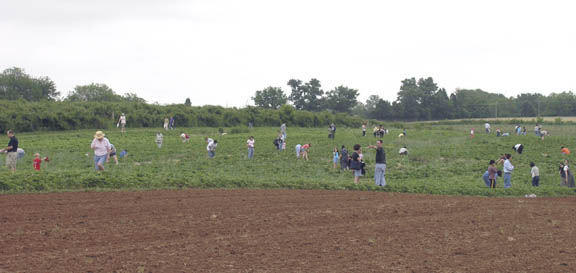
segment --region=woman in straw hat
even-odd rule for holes
[[[104,163],[109,160],[111,149],[110,143],[106,137],[105,139],[105,134],[101,131],[97,131],[94,136],[91,146],[91,148],[94,152],[94,159],[95,169],[100,171],[104,170]]]

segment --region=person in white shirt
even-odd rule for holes
[[[488,135],[491,131],[491,127],[489,123],[485,123],[485,130]]]
[[[404,147],[400,148],[399,153],[401,155],[408,155],[408,151],[405,145]]]
[[[94,159],[95,169],[100,171],[104,171],[104,163],[109,160],[111,149],[110,143],[106,137],[105,139],[105,134],[101,131],[97,131],[94,136],[94,138],[91,144],[91,148],[94,152]]]
[[[510,188],[511,186],[511,174],[514,169],[514,167],[511,163],[510,160],[511,156],[510,154],[506,154],[504,158],[504,165],[503,169],[504,175],[503,174],[504,182],[504,188]]]
[[[217,141],[212,139],[213,138],[208,138],[206,137],[205,139],[207,143],[207,147],[206,147],[208,154],[209,158],[214,158],[215,156],[215,150],[217,146]]]
[[[161,149],[163,142],[163,134],[159,132],[157,132],[156,137],[156,143],[159,149],[160,147]]]
[[[531,168],[532,184],[532,186],[537,187],[539,186],[539,169],[532,161],[530,164]]]
[[[126,117],[124,113],[122,113],[118,121],[117,126],[117,127],[120,126],[121,128],[121,133],[124,137],[126,130],[125,131],[126,124]]]
[[[251,137],[247,140],[248,154],[248,159],[252,159],[254,155],[254,138],[253,136],[249,136]]]
[[[522,154],[524,146],[521,144],[517,144],[513,146],[513,148],[518,154]]]

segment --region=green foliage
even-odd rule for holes
[[[105,84],[99,84],[93,83],[88,85],[80,85],[75,87],[74,91],[70,93],[66,100],[73,102],[126,102],[145,103],[146,101],[133,93],[127,93],[123,96],[116,94],[117,93]]]
[[[273,109],[277,109],[281,106],[287,103],[287,98],[283,91],[280,87],[268,87],[260,91],[256,91],[255,95],[252,99],[256,106],[264,108]]]
[[[458,125],[441,125],[419,124],[419,128],[409,127],[407,137],[397,138],[402,129],[386,122],[391,134],[384,137],[384,147],[387,153],[387,188],[374,187],[373,174],[375,151],[365,148],[377,140],[372,137],[361,137],[360,128],[348,129],[339,127],[335,142],[327,138],[325,128],[314,129],[288,127],[287,151],[277,151],[272,143],[277,134],[278,127],[261,127],[248,130],[244,127],[225,128],[221,130],[214,128],[198,127],[164,131],[164,145],[159,150],[154,142],[157,129],[129,129],[126,136],[122,137],[119,130],[106,130],[107,136],[119,151],[127,148],[129,156],[121,160],[119,165],[107,163],[105,172],[94,172],[92,153],[89,146],[94,130],[86,130],[59,132],[21,133],[17,135],[27,155],[19,161],[17,173],[13,174],[3,166],[0,170],[0,190],[7,193],[28,192],[136,189],[229,188],[268,188],[366,190],[438,194],[496,196],[520,196],[533,193],[539,196],[576,195],[574,189],[561,187],[556,164],[566,157],[560,153],[559,147],[571,142],[570,136],[576,132],[573,126],[557,125],[545,127],[555,133],[544,141],[532,135],[524,136],[496,137],[492,135],[478,134],[473,140],[468,137],[469,127],[481,128],[482,123],[470,123]],[[498,188],[491,191],[485,187],[481,178],[490,159],[496,159],[500,154],[512,151],[510,147],[519,142],[526,146],[523,155],[514,155],[512,161],[516,168],[512,177],[512,189],[502,189],[502,180],[498,180]],[[361,179],[361,185],[354,185],[352,172],[332,168],[332,149],[345,145],[349,148],[357,143],[362,145],[367,166],[367,175]],[[299,143],[313,143],[309,153],[310,161],[295,160],[294,146]],[[541,186],[537,188],[530,186],[530,164],[531,160],[539,166],[541,175]],[[34,171],[32,167],[32,154],[37,152],[52,159],[49,163],[43,163],[41,172]],[[205,137],[210,137],[219,140],[215,159],[207,159]],[[254,160],[247,160],[246,141],[250,135],[255,135],[256,149]],[[405,145],[409,148],[410,154],[407,158],[397,154],[399,148]],[[182,131],[191,135],[190,143],[182,143],[179,136]],[[502,127],[505,132],[514,129],[511,125]]]
[[[321,84],[319,80],[313,78],[307,83],[302,84],[302,81],[293,79],[289,80],[287,84],[291,87],[292,92],[289,98],[293,103],[294,107],[298,110],[317,111],[323,110],[324,96],[323,98],[324,92],[321,88]]]
[[[16,100],[21,99],[30,101],[53,100],[59,96],[59,92],[56,91],[55,83],[47,77],[43,77],[35,78],[25,73],[23,69],[15,67],[4,70],[0,75],[0,100]]]
[[[361,118],[343,114],[334,114],[326,112],[314,113],[303,111],[296,111],[289,105],[284,105],[278,110],[249,107],[240,109],[215,106],[191,107],[182,104],[162,106],[135,102],[79,102],[61,101],[39,102],[13,101],[0,101],[0,107],[4,113],[0,117],[0,133],[10,128],[20,132],[26,132],[42,130],[68,130],[92,128],[108,129],[116,127],[117,117],[120,113],[126,113],[128,128],[153,127],[160,128],[165,118],[173,116],[177,127],[236,127],[247,126],[250,121],[256,126],[278,126],[285,121],[289,126],[314,127],[323,126],[337,120],[339,125],[353,127],[360,126]]]
[[[344,86],[339,86],[334,89],[328,92],[325,101],[326,108],[336,112],[346,113],[350,113],[353,107],[357,104],[358,90],[349,88]]]

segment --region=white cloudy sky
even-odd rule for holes
[[[95,82],[107,84],[119,93],[133,92],[151,102],[181,103],[189,96],[194,105],[212,104],[244,107],[256,90],[269,86],[278,86],[289,92],[287,82],[291,77],[306,81],[314,77],[320,79],[325,91],[342,84],[359,90],[363,101],[372,93],[393,101],[403,78],[431,76],[451,93],[457,88],[478,88],[511,96],[523,92],[538,92],[546,94],[576,89],[576,24],[574,15],[575,5],[569,1],[493,0],[473,1],[457,0],[349,1],[327,0],[299,0],[283,1],[261,0],[50,0],[0,0],[0,68],[21,67],[34,76],[50,76],[64,96],[77,85]]]

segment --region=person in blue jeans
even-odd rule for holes
[[[503,159],[504,159],[504,170],[503,168],[504,176],[504,188],[510,188],[511,186],[511,175],[514,169],[514,167],[510,161],[511,156],[510,154],[506,154]]]
[[[373,148],[376,149],[376,161],[374,177],[376,186],[382,186],[380,187],[386,186],[385,174],[386,168],[386,155],[384,150],[382,146],[383,143],[382,140],[378,140],[376,146],[369,146],[369,148]]]

